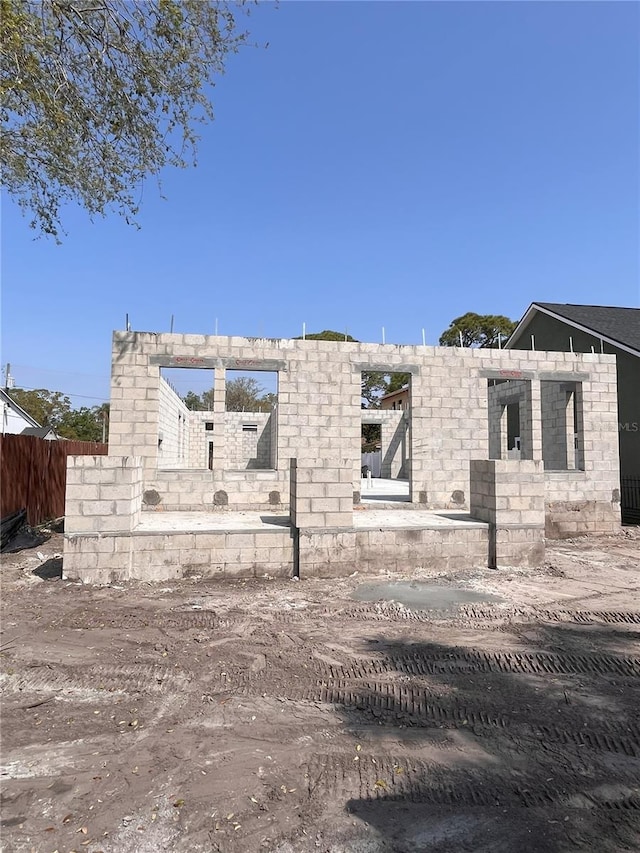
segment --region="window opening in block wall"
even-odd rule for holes
[[[372,500],[394,502],[411,501],[410,462],[411,380],[411,375],[406,373],[371,371],[363,371],[361,378],[361,501]]]
[[[231,470],[260,469],[272,469],[276,468],[278,374],[274,371],[247,371],[193,368],[186,365],[180,368],[161,368],[159,425],[158,462],[160,468],[221,469]]]
[[[224,453],[225,467],[231,470],[276,469],[277,425],[278,373],[274,371],[243,371],[226,369],[225,376]]]
[[[568,382],[552,380],[541,380],[541,389],[542,455],[545,470],[584,470],[584,437],[582,399],[582,384],[578,382]]]
[[[518,379],[488,379],[488,439],[490,459],[533,459],[533,438],[532,415],[531,384],[530,380]]]
[[[162,469],[194,469],[205,470],[210,467],[209,450],[209,440],[214,430],[214,399],[215,371],[211,369],[194,368],[187,366],[183,368],[160,368],[159,411],[159,434],[163,437],[158,448],[158,466]]]

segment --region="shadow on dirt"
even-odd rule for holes
[[[37,576],[44,580],[62,579],[62,571],[63,561],[62,557],[55,557],[47,560],[33,570],[32,574]]]
[[[558,853],[579,850],[607,853],[640,850],[640,659],[637,655],[637,632],[615,631],[606,626],[556,626],[538,623],[518,626],[539,637],[524,651],[480,651],[470,647],[431,643],[390,642],[382,638],[364,641],[372,654],[332,673],[324,683],[327,696],[362,745],[360,753],[340,761],[333,755],[319,756],[309,775],[319,796],[323,789],[346,800],[346,809],[376,830],[384,853],[462,853]]]

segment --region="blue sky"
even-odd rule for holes
[[[61,247],[47,239],[37,240],[11,199],[2,198],[2,363],[10,362],[17,385],[68,392],[77,407],[108,399],[111,330],[123,328],[127,312],[135,330],[168,331],[172,313],[176,331],[213,334],[217,318],[219,333],[291,337],[306,330],[345,329],[359,340],[380,341],[384,325],[387,343],[421,343],[422,327],[432,345],[454,317],[469,310],[520,317],[533,300],[637,306],[639,302],[639,4],[622,2],[287,2],[255,8],[247,22],[253,39],[269,48],[245,48],[231,60],[213,95],[217,120],[203,130],[196,169],[164,173],[162,198],[152,179],[145,185],[139,232],[114,215],[91,222],[83,211],[69,208],[63,221],[68,232]]]

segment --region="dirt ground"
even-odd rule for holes
[[[431,577],[433,583],[499,595],[503,603],[480,603],[445,612],[411,610],[391,601],[356,601],[352,594],[367,579],[206,582],[199,580],[91,588],[61,580],[60,534],[37,548],[3,556],[1,653],[2,717],[2,851],[78,853],[196,853],[200,851],[304,853],[418,853],[528,853],[640,851],[640,528],[612,537],[551,544],[543,570],[476,570]]]

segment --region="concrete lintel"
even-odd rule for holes
[[[357,372],[370,372],[393,373],[409,373],[413,375],[419,375],[421,371],[420,365],[410,364],[370,363],[366,363],[354,362],[352,365],[353,370]]]
[[[536,371],[529,370],[509,369],[480,369],[477,374],[482,378],[502,380],[531,380],[538,378]]]
[[[572,382],[581,382],[588,381],[591,377],[590,373],[584,372],[560,371],[543,371],[538,374],[538,378],[543,381]]]
[[[154,366],[178,368],[198,368],[211,369],[220,368],[232,370],[259,371],[279,372],[287,370],[287,362],[283,360],[256,358],[256,359],[198,356],[151,355],[148,362]]]

